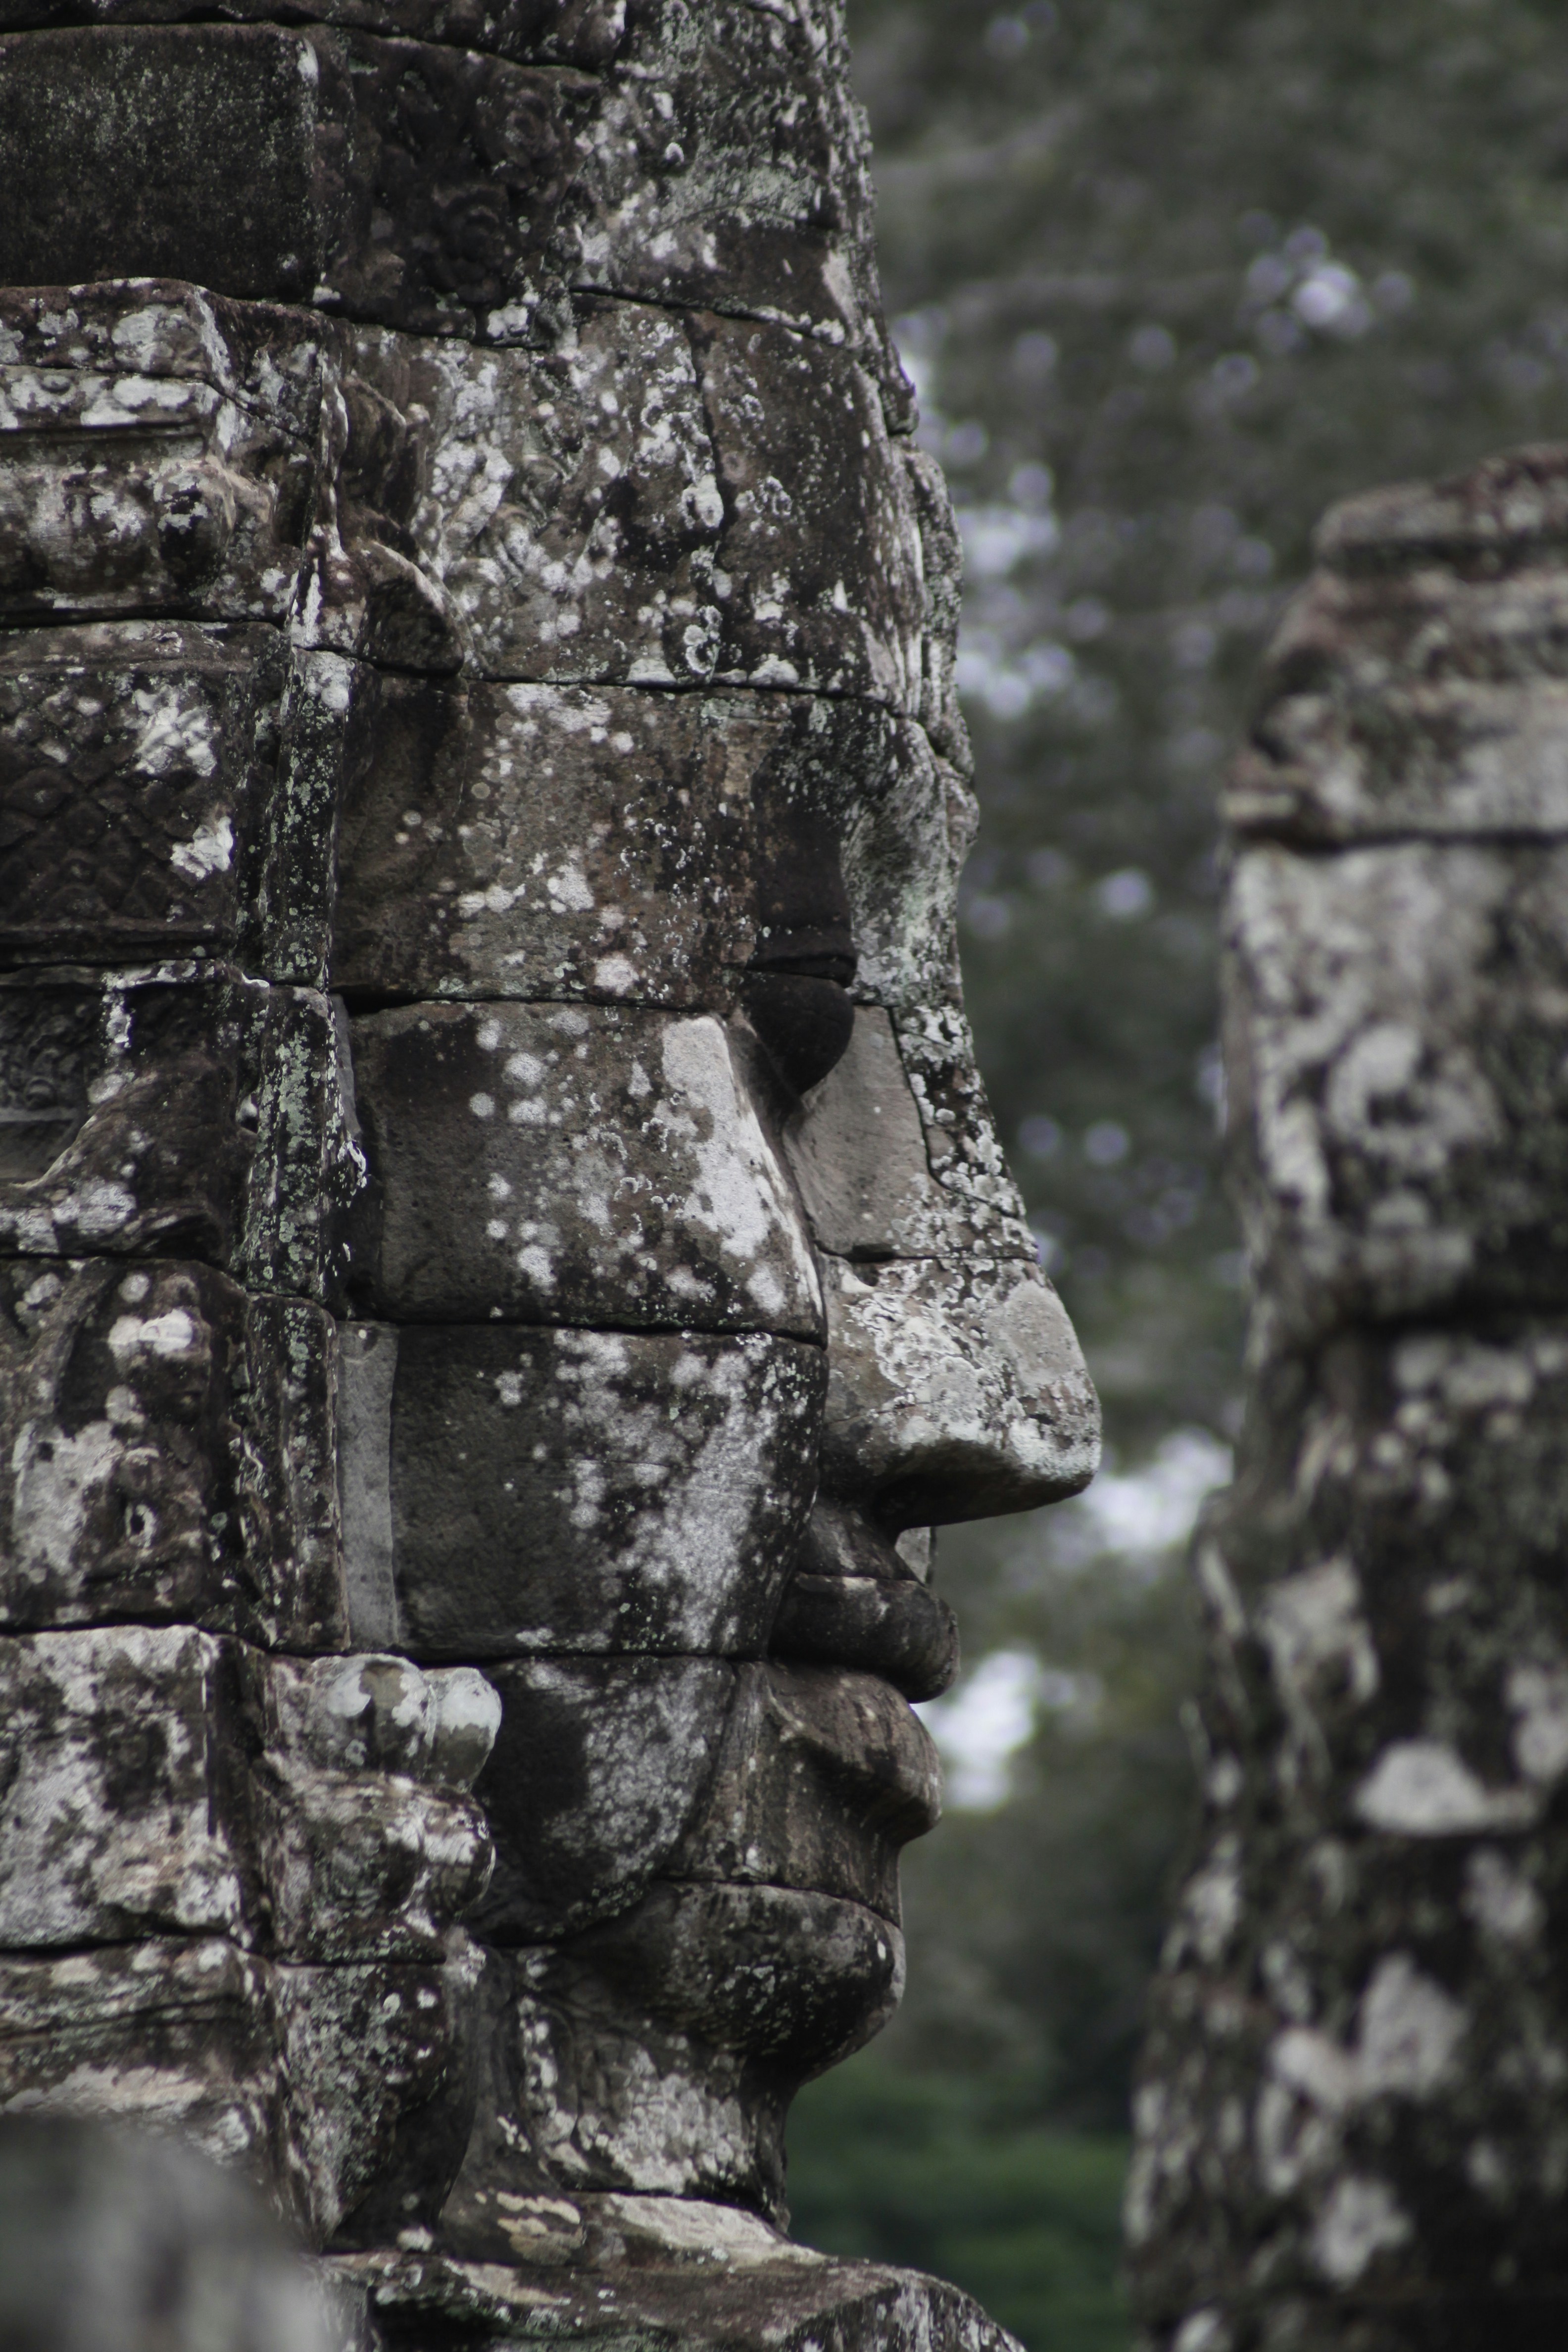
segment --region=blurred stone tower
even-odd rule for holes
[[[1568,707],[1563,682],[1568,452],[1540,447],[1492,461],[1461,480],[1382,492],[1335,509],[1320,532],[1318,568],[1275,644],[1253,737],[1231,780],[1226,1045],[1233,1151],[1255,1282],[1247,1418],[1235,1487],[1214,1507],[1195,1554],[1211,1646],[1204,1851],[1182,1896],[1155,1989],[1127,2221],[1146,2340],[1178,2352],[1453,2352],[1559,2345],[1568,2312],[1568,2022],[1563,1793],[1568,1779]]]

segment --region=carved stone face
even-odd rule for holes
[[[951,904],[968,806],[916,728],[785,696],[694,699],[529,688],[473,691],[437,717],[378,699],[363,795],[343,832],[338,919],[357,1105],[377,1200],[356,1244],[340,1440],[355,1642],[479,1666],[502,1697],[500,1738],[477,1788],[498,1848],[494,1879],[468,1923],[492,1950],[494,2144],[477,2134],[442,2231],[468,2252],[502,2252],[522,2141],[540,2185],[634,2187],[780,2201],[782,2112],[795,2084],[876,2030],[900,1988],[896,1853],[935,1822],[939,1779],[928,1736],[907,1703],[944,1688],[957,1662],[951,1617],[928,1583],[931,1526],[1057,1499],[1086,1481],[1096,1453],[1094,1402],[1068,1322],[1037,1265],[971,1065],[951,943]],[[422,944],[456,901],[441,950],[473,994],[362,1010],[353,959],[374,942],[384,995],[399,924]],[[590,968],[595,999],[478,995],[515,958],[542,973]],[[416,729],[443,750],[414,808],[398,748]]]
[[[574,2262],[605,2212],[675,2195],[779,2210],[782,2115],[797,2083],[874,2030],[900,1984],[896,1853],[935,1817],[935,1763],[910,1703],[952,1672],[952,1622],[927,1582],[931,1527],[1069,1494],[1093,1468],[1094,1398],[1000,1160],[962,1018],[951,905],[970,817],[952,675],[955,534],[877,313],[862,149],[834,6],[339,7],[323,26],[118,23],[0,38],[16,184],[82,194],[0,223],[21,293],[0,294],[0,1706],[14,1736],[0,1805],[0,2094],[145,2113],[267,2176],[321,2246]],[[168,164],[111,220],[98,164],[129,121]],[[226,294],[156,276],[226,271]]]

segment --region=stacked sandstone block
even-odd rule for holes
[[[1172,2352],[1428,2352],[1489,2342],[1558,2344],[1568,2304],[1564,1803],[1568,1791],[1568,457],[1552,448],[1495,460],[1463,480],[1363,498],[1328,518],[1315,576],[1275,645],[1253,740],[1232,779],[1227,1061],[1239,1194],[1255,1274],[1250,1413],[1237,1484],[1201,1536],[1196,1563],[1214,1645],[1204,1855],[1184,1892],[1157,1991],[1129,2219],[1150,2340]]]
[[[890,1585],[828,1545],[765,1655],[813,1498],[828,1323],[872,1402],[840,1480],[923,1501],[898,1331],[929,1308],[942,1316],[993,1508],[1088,1476],[1093,1402],[999,1160],[959,1005],[950,897],[970,817],[951,670],[956,543],[875,307],[861,134],[826,6],[326,4],[310,24],[159,4],[0,7],[0,1333],[7,1403],[0,1538],[6,1764],[0,1834],[0,2093],[172,2122],[271,2181],[318,2246],[418,2250],[444,2229],[503,2263],[637,2242],[548,2192],[660,2189],[779,2210],[783,2098],[895,1999],[901,1964],[891,1851],[934,1813],[932,1760],[895,1691],[859,1676],[842,1728],[803,1734],[791,1695],[818,1650],[814,1601],[856,1600],[866,1666],[890,1643],[927,1688],[952,1671],[949,1629],[916,1578]],[[855,937],[853,1087],[805,1125],[755,1033],[789,1053],[801,874],[835,877],[827,958]],[[823,1889],[820,1934],[858,1936],[855,2015],[768,2008],[778,1887]],[[878,2337],[937,2326],[931,2294],[894,2283],[858,2288]],[[695,2245],[773,2260],[772,2231],[703,2207]],[[752,2297],[805,2326],[828,2291],[798,2268]],[[695,1527],[719,1500],[732,1572],[705,1580]],[[1018,1394],[1042,1328],[1058,1350],[1059,1394]],[[616,1922],[641,1905],[629,2011]],[[895,1756],[897,1789],[855,1777],[869,1740]],[[523,2017],[522,2059],[496,2057],[501,2014]]]

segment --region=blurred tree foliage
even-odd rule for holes
[[[1309,561],[1311,526],[1331,499],[1378,482],[1456,470],[1492,449],[1568,432],[1568,29],[1559,0],[1042,0],[994,14],[965,0],[847,0],[850,29],[876,145],[882,267],[889,310],[962,515],[969,560],[962,668],[984,819],[962,901],[965,972],[984,1070],[1037,1227],[1100,1383],[1114,1461],[1131,1473],[1182,1430],[1232,1431],[1238,1382],[1241,1270],[1216,1170],[1215,783],[1243,730],[1259,650]],[[842,2227],[853,2149],[895,2143],[942,2171],[942,2085],[959,2066],[1026,2173],[1044,2126],[1113,2128],[1123,2108],[1137,2004],[1180,1845],[1191,1779],[1178,1717],[1195,1669],[1176,1548],[1131,1559],[1075,1506],[1033,1524],[944,1536],[942,1574],[973,1658],[1007,1644],[1034,1651],[1079,1697],[1045,1707],[1007,1802],[957,1815],[907,1864],[911,1995],[879,2051],[807,2094],[795,2135],[796,2200],[826,2233],[821,2117],[833,2115]],[[921,2079],[936,2101],[919,2134],[897,2124],[886,2084]],[[1089,2320],[1048,2334],[1054,2352],[1106,2342]],[[952,2194],[980,2108],[949,2132]]]
[[[1117,2275],[1117,2210],[1125,2149],[1119,2137],[1061,2134],[991,2114],[973,2080],[906,2074],[868,2056],[826,2078],[795,2125],[795,2163],[804,2183],[795,2199],[797,2234],[846,2253],[923,2268],[963,2282],[995,2317],[1031,2344],[1074,2352],[1120,2352],[1127,2326]]]

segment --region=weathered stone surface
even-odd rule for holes
[[[281,646],[264,629],[200,630],[177,624],[131,624],[30,632],[0,647],[0,953],[7,961],[124,960],[202,947],[221,953],[237,946],[256,882],[252,850],[268,787],[267,721],[281,684]]]
[[[912,421],[874,301],[863,143],[835,0],[327,0],[310,24],[265,22],[262,0],[0,0],[0,277],[121,278],[0,302],[0,514],[20,551],[0,617],[50,628],[0,652],[0,719],[13,721],[16,932],[1,939],[0,1045],[0,1340],[13,1465],[0,1615],[14,1771],[0,1759],[0,1929],[33,1953],[0,1979],[0,2095],[185,2123],[341,2257],[342,2352],[513,2344],[525,2329],[796,2352],[1003,2352],[1006,2341],[945,2289],[792,2255],[753,2213],[783,2214],[783,2116],[798,2081],[874,2032],[899,1996],[896,1849],[936,1817],[935,1756],[904,1698],[952,1675],[952,1622],[923,1581],[932,1521],[1072,1490],[1093,1461],[1092,1401],[1006,1187],[959,1009],[952,884],[972,817],[951,675],[957,540],[935,470],[891,438]],[[787,1126],[836,1286],[837,1383],[810,1228],[780,1139]],[[131,271],[216,275],[226,296]]]
[[[375,505],[395,515],[428,577],[459,617],[479,668],[491,676],[582,682],[729,683],[855,694],[917,713],[921,706],[921,631],[928,613],[913,486],[900,450],[888,439],[873,382],[858,360],[774,325],[584,299],[554,350],[489,350],[367,330],[353,337],[346,463],[375,426],[386,447],[408,453]],[[353,602],[326,582],[321,642],[358,648],[333,633],[331,604]],[[858,463],[847,477],[839,458],[840,435],[855,445]]]
[[[938,1696],[955,1679],[959,1663],[957,1626],[950,1607],[914,1576],[853,1576],[816,1573],[802,1568],[790,1579],[769,1642],[772,1655],[794,1661],[851,1666],[883,1677],[911,1700]]]
[[[316,1771],[287,1776],[280,1791],[262,1790],[257,1800],[257,1847],[268,1893],[271,1945],[281,1955],[327,1962],[440,1958],[450,1925],[482,1894],[489,1874],[492,1850],[484,1817],[468,1801],[407,1786],[384,1772],[351,1776]]]
[[[128,1626],[89,1633],[47,1633],[0,1643],[6,1754],[5,1790],[0,1800],[0,1937],[13,1949],[122,1940],[138,1934],[226,1932],[237,1928],[255,1900],[243,1845],[231,1826],[240,1808],[237,1693],[231,1663],[213,1637],[184,1631]]]
[[[1563,454],[1550,448],[1516,453],[1446,484],[1379,492],[1333,509],[1319,535],[1323,562],[1291,609],[1268,656],[1264,696],[1249,745],[1228,782],[1226,814],[1233,826],[1311,842],[1345,842],[1404,835],[1562,835],[1568,827],[1568,716],[1562,650],[1568,599],[1563,545]]]
[[[344,1330],[346,1575],[351,1597],[381,1608],[380,1630],[355,1615],[356,1638],[393,1639],[386,1614],[395,1602],[398,1644],[426,1657],[500,1657],[524,1651],[629,1650],[758,1654],[810,1507],[826,1368],[818,1349],[759,1335],[725,1339],[679,1334],[355,1326]]]
[[[404,334],[362,331],[352,342],[360,412],[350,411],[349,457],[374,415],[382,440],[410,454],[378,502],[405,527],[412,551],[459,615],[479,669],[492,676],[590,681],[623,679],[686,684],[708,680],[718,665],[720,621],[712,578],[725,516],[689,335],[680,317],[658,309],[591,301],[581,306],[559,348],[540,352],[416,341]]]
[[[795,1887],[846,1898],[899,1924],[897,1856],[900,1847],[933,1828],[940,1811],[940,1769],[930,1736],[901,1696],[880,1678],[839,1668],[771,1663],[741,1668],[723,1748],[711,1786],[667,1869],[670,1877]]]
[[[921,631],[926,614],[921,537],[908,470],[886,432],[875,382],[858,360],[770,325],[709,317],[695,322],[694,341],[723,509],[715,586],[721,610],[718,675],[728,681],[858,694],[919,715],[921,705]],[[845,446],[858,448],[854,468],[843,465]]]
[[[216,305],[192,288],[135,288],[5,295],[0,308],[0,614],[11,622],[175,613],[204,619],[280,619],[289,604],[308,527],[316,467],[312,413],[318,360],[296,320],[263,311],[270,334],[243,338],[233,305]]]
[[[1211,1512],[1197,1566],[1228,1665],[1223,1711],[1268,1728],[1274,1802],[1298,1835],[1335,1826],[1442,1836],[1525,1829],[1545,1819],[1556,1780],[1568,1767],[1568,1630],[1558,1570],[1568,1522],[1568,1472],[1559,1437],[1568,1397],[1568,1328],[1560,1318],[1489,1318],[1457,1324],[1340,1332],[1310,1359],[1271,1367],[1235,1489]],[[1216,1738],[1233,1747],[1243,1725],[1233,1720]]]
[[[24,284],[0,288],[5,363],[17,369],[14,422],[24,430],[31,415],[45,432],[50,420],[119,436],[135,429],[139,413],[179,406],[180,394],[152,388],[163,378],[189,386],[205,385],[240,412],[228,429],[244,431],[246,418],[305,450],[315,445],[320,429],[324,382],[332,344],[328,322],[266,303],[231,301],[198,283],[99,279],[77,285]]]
[[[734,1703],[739,1668],[722,1660],[695,1657],[559,1657],[495,1665],[489,1676],[501,1695],[503,1714],[495,1750],[476,1787],[494,1828],[498,1861],[489,1894],[474,1916],[479,1933],[514,1944],[561,1935],[626,1908],[668,1867],[670,1858],[709,1782]]]
[[[426,684],[314,656],[305,665],[318,709],[342,737],[330,763],[342,777],[333,982],[347,993],[584,996],[678,1003],[715,1000],[762,945],[760,898],[780,856],[794,848],[807,897],[837,887],[820,867],[839,858],[858,965],[854,994],[908,1016],[918,1007],[944,1003],[957,984],[952,925],[954,838],[966,838],[964,799],[916,727],[873,707],[798,695],[673,695],[641,689]]]
[[[972,773],[973,759],[956,684],[956,647],[963,589],[963,546],[945,478],[935,457],[910,442],[901,450],[908,474],[920,537],[925,599],[921,649],[921,694],[918,715],[939,755],[963,778]]]
[[[228,1279],[201,1265],[98,1260],[44,1265],[16,1259],[0,1265],[0,1626],[11,1632],[125,1620],[192,1622],[270,1644],[338,1648],[347,1640],[331,1436],[334,1328],[320,1309],[300,1301],[247,1299]]]
[[[442,2201],[459,2160],[473,2095],[471,2039],[465,2021],[479,1964],[460,1935],[441,1964],[279,1969],[215,1937],[146,1941],[52,1958],[7,1958],[0,1967],[0,2106],[89,2116],[110,2107],[120,2121],[174,2132],[227,2167],[249,2173],[319,2245],[377,2196],[389,2204],[390,2237],[405,2222],[401,2201],[407,2197],[416,2225]]]
[[[690,1005],[721,992],[723,967],[743,964],[752,951],[749,750],[764,730],[722,724],[733,707],[632,690],[476,685],[460,691],[316,657],[322,700],[336,690],[342,715],[333,981],[342,991],[442,997],[600,997]]]
[[[12,2116],[0,2122],[0,2339],[20,2352],[152,2352],[161,2343],[209,2352],[329,2352],[328,2284],[313,2277],[263,2202],[232,2178],[170,2139],[120,2130],[82,2118]]]
[[[1409,844],[1311,860],[1267,845],[1247,850],[1237,862],[1229,910],[1231,1097],[1241,1202],[1249,1244],[1267,1276],[1268,1329],[1317,1331],[1344,1315],[1404,1316],[1462,1303],[1548,1302],[1563,1297],[1568,1243],[1563,1214],[1564,966],[1563,850]]]
[[[875,1260],[933,1256],[952,1248],[963,1231],[963,1208],[932,1174],[923,1110],[930,1107],[912,1089],[891,1021],[883,1011],[861,1005],[858,1010],[849,1048],[831,1074],[815,1088],[784,1130],[784,1148],[819,1247],[839,1258]],[[936,1139],[952,1157],[953,1130],[937,1129]],[[996,1146],[997,1172],[1006,1180]]]
[[[116,1945],[55,1958],[6,1956],[0,1963],[0,2110],[96,2115],[110,2109],[120,2122],[177,2134],[216,2160],[265,2181],[272,2171],[278,2081],[266,1966],[220,1937],[186,1937]]]
[[[28,1257],[191,1253],[229,1268],[254,1288],[331,1298],[346,1270],[345,1222],[364,1186],[363,1163],[346,1104],[332,1009],[319,993],[242,981],[223,966],[190,962],[101,976],[69,971],[0,977],[0,1247]]]
[[[662,2197],[606,2195],[539,2204],[535,2239],[517,2269],[428,2254],[374,2255],[339,2262],[340,2273],[360,2283],[386,2352],[415,2352],[457,2328],[480,2352],[501,2352],[529,2331],[550,2326],[590,2341],[638,2340],[797,2352],[827,2342],[848,2352],[1012,2352],[1016,2342],[957,2289],[912,2272],[836,2260],[789,2243],[756,2217],[728,2207]],[[575,2240],[566,2216],[579,2213],[584,2240],[595,2251],[581,2279],[561,2267],[561,2250]]]
[[[1051,1285],[1032,1262],[973,1258],[945,1265],[934,1260],[849,1264],[826,1260],[830,1370],[823,1444],[824,1480],[835,1494],[871,1505],[884,1525],[919,1527],[1039,1505],[1079,1491],[1092,1475],[1099,1455],[1099,1409],[1070,1325]]]
[[[1256,1282],[1248,1414],[1233,1490],[1210,1507],[1194,1559],[1210,1636],[1204,1826],[1153,1991],[1126,2222],[1134,2286],[1152,2347],[1423,2352],[1489,2341],[1554,2342],[1568,2296],[1561,2221],[1568,2021],[1562,1992],[1562,1786],[1568,1774],[1568,1630],[1560,1574],[1565,1501],[1560,1434],[1568,1368],[1563,1306],[1561,822],[1563,451],[1500,458],[1457,482],[1377,494],[1330,516],[1317,574],[1277,646],[1256,742],[1232,786],[1231,821],[1255,835],[1234,866],[1227,1076]]]
[[[751,1104],[730,1031],[710,1015],[683,1018],[645,1009],[502,1003],[404,1008],[355,1020],[352,1030],[357,1105],[379,1198],[379,1237],[355,1262],[355,1288],[374,1312],[395,1317],[478,1320],[491,1313],[530,1321],[766,1328],[816,1338],[821,1331],[820,1288],[787,1182]]]
[[[560,65],[543,70],[444,45],[279,25],[103,25],[0,39],[4,173],[22,193],[0,240],[0,278],[19,284],[157,275],[210,280],[237,298],[329,304],[422,333],[521,334],[572,285],[590,285],[639,299],[773,315],[832,341],[880,344],[869,263],[862,249],[869,203],[860,121],[835,75],[817,67],[837,27],[732,4],[715,15],[669,0],[640,16],[620,71],[603,80]],[[678,96],[687,144],[670,136]],[[233,173],[236,153],[253,158],[252,173]]]
[[[499,7],[482,0],[323,0],[314,16],[322,23],[495,53],[521,61],[601,68],[614,58],[625,39],[626,0],[502,0]],[[198,0],[0,0],[0,26],[6,30],[47,26],[164,24],[210,17],[237,22],[277,19],[276,0],[224,0],[215,8]]]
[[[395,1658],[336,1660],[313,1669],[248,1656],[234,1643],[183,1628],[123,1627],[30,1636],[0,1643],[6,1727],[5,1790],[0,1800],[0,1931],[8,1946],[37,1948],[169,1933],[220,1933],[312,1959],[441,1958],[451,1922],[484,1891],[492,1860],[484,1818],[451,1774],[477,1775],[501,1717],[495,1693],[469,1668],[431,1677]],[[376,1719],[399,1730],[391,1769]]]
[[[445,1958],[426,1964],[275,1968],[268,1973],[266,1994],[287,2092],[279,2114],[279,2177],[312,2243],[395,2242],[401,2231],[425,2230],[437,2214],[460,2162],[474,2109],[473,2005],[482,1961],[476,1948],[457,1930]]]
[[[783,2111],[801,2075],[858,2045],[889,2012],[902,1981],[902,1939],[886,1921],[859,1906],[771,1887],[656,1885],[633,1911],[563,1948],[551,1947],[510,1954],[501,2031],[492,2038],[468,2153],[439,2225],[438,2243],[467,2255],[524,2261],[537,2249],[541,2218],[522,2203],[516,2151],[527,2148],[542,2181],[568,2190],[629,2187],[687,2197],[721,2196],[783,2213]]]
[[[316,1961],[382,1958],[440,1960],[446,1953],[451,1925],[484,1893],[494,1855],[484,1813],[465,1794],[487,1759],[502,1716],[499,1695],[474,1668],[425,1674],[405,1659],[384,1655],[300,1664],[277,1659],[247,1676],[251,1706],[259,1712],[266,1768],[256,1790],[257,1846],[268,1899],[268,1933],[274,1949]]]
[[[957,877],[971,845],[978,814],[975,803],[953,769],[936,757],[923,730],[907,722],[889,728],[886,747],[847,747],[839,761],[838,803],[843,816],[842,869],[850,903],[858,961],[854,994],[903,1016],[918,1008],[956,1002],[961,992],[955,919]]]
[[[961,1218],[964,1241],[951,1228],[945,1249],[978,1248],[994,1256],[1037,1255],[1018,1189],[1008,1169],[976,1062],[973,1038],[961,1000],[911,1008],[894,1021],[899,1050],[925,1130],[927,1156],[933,1174]]]

